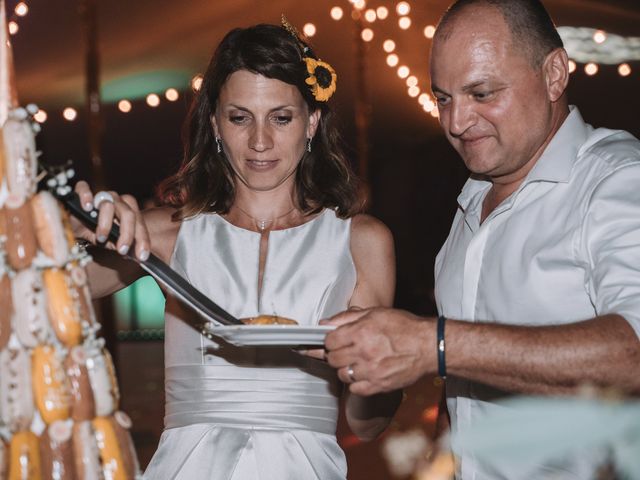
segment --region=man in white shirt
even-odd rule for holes
[[[454,433],[469,427],[498,406],[493,402],[510,394],[565,394],[584,383],[617,387],[630,392],[640,391],[640,142],[627,132],[596,129],[584,123],[577,108],[568,106],[566,89],[569,76],[567,54],[546,10],[538,0],[462,0],[455,3],[442,18],[433,41],[430,74],[444,132],[472,174],[458,199],[459,206],[449,235],[436,260],[436,298],[440,317],[424,318],[394,309],[373,309],[342,313],[331,321],[341,326],[326,337],[327,359],[354,393],[367,395],[404,387],[426,374],[447,375],[445,395]],[[482,465],[466,452],[456,452],[460,460],[458,479],[533,479],[562,471],[566,478],[589,478],[595,458],[564,462],[557,470],[547,464],[513,472],[503,465]]]

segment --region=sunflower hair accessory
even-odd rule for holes
[[[336,90],[337,75],[331,65],[321,60],[315,55],[310,47],[302,39],[302,37],[294,26],[290,24],[284,15],[282,15],[282,28],[294,37],[300,47],[302,59],[305,63],[307,71],[307,77],[305,81],[317,102],[327,102]]]

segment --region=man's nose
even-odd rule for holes
[[[464,134],[469,128],[475,124],[476,116],[472,103],[463,99],[452,99],[449,116],[448,129],[451,136],[458,137]]]

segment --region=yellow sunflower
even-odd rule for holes
[[[308,57],[304,57],[309,75],[305,81],[311,88],[312,93],[317,101],[321,102],[325,102],[332,96],[336,89],[337,76],[333,68],[328,63]]]

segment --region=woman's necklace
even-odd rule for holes
[[[281,215],[274,217],[270,219],[259,219],[254,217],[245,211],[237,205],[234,206],[242,213],[249,218],[254,221],[257,229],[262,233],[266,230],[270,228],[276,221],[287,216],[295,210],[295,206],[288,211]]]

